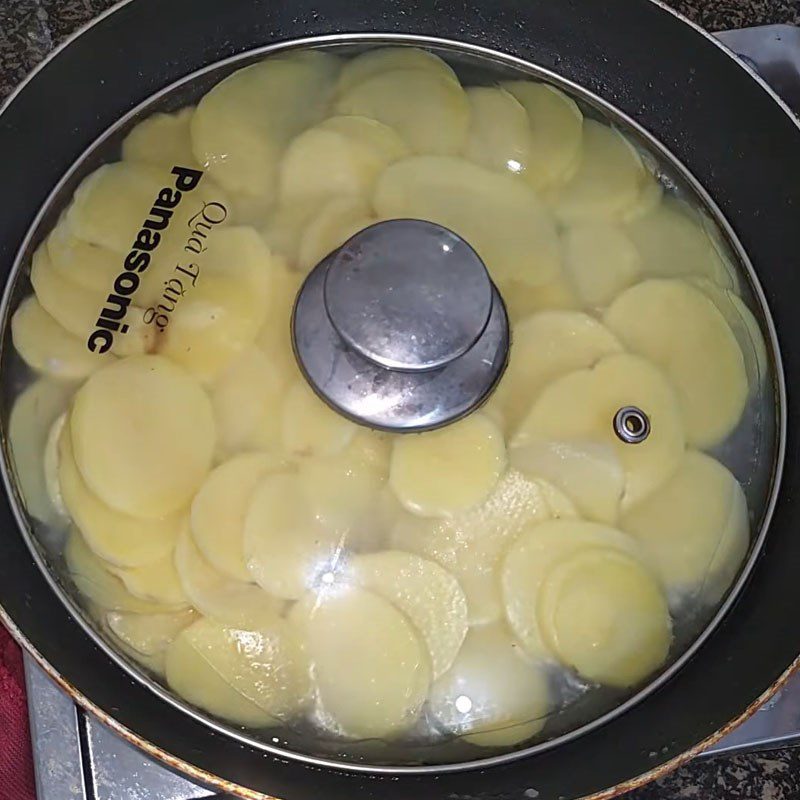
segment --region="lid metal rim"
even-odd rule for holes
[[[0,320],[7,321],[13,286],[43,217],[62,188],[88,156],[140,112],[181,86],[215,70],[245,62],[276,52],[311,46],[339,44],[398,43],[444,48],[490,58],[546,80],[574,94],[634,131],[675,168],[701,199],[728,239],[745,271],[766,325],[774,371],[776,410],[776,445],[770,492],[757,534],[753,539],[748,557],[726,598],[702,632],[675,662],[656,678],[623,703],[588,723],[552,739],[517,751],[462,763],[418,766],[395,766],[354,764],[306,755],[262,742],[214,721],[183,703],[131,665],[98,635],[76,604],[51,573],[35,541],[10,474],[7,447],[0,462],[0,470],[13,513],[31,555],[53,591],[97,646],[128,674],[164,700],[203,724],[227,736],[277,756],[344,771],[395,774],[442,773],[470,770],[508,763],[557,747],[605,724],[640,702],[667,682],[699,649],[730,609],[748,579],[763,544],[777,500],[785,458],[786,440],[786,389],[777,334],[763,291],[750,261],[735,233],[717,205],[689,169],[658,140],[632,118],[592,92],[546,68],[494,49],[450,39],[413,34],[371,33],[339,33],[292,39],[259,47],[210,64],[176,81],[150,96],[121,117],[80,154],[51,191],[28,229],[10,271],[0,304]],[[800,124],[786,106],[753,70],[709,34],[657,0],[649,0],[702,34],[755,79],[800,129]],[[83,30],[132,1],[122,0]],[[0,114],[24,86],[24,82],[2,108]],[[61,47],[80,36],[79,32]]]

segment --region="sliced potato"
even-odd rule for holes
[[[177,607],[190,605],[188,599],[182,587],[174,562],[174,547],[167,555],[153,562],[137,567],[121,567],[109,564],[108,568],[110,572],[120,578],[128,591],[136,597],[171,606]]]
[[[572,284],[561,274],[553,280],[538,286],[531,286],[517,280],[503,281],[498,288],[505,303],[512,328],[532,314],[543,311],[568,311],[581,309],[582,304]]]
[[[466,90],[470,111],[470,124],[463,153],[466,158],[482,166],[498,171],[507,171],[515,174],[527,172],[531,146],[531,137],[526,110],[511,93],[500,87],[475,86]]]
[[[42,459],[45,485],[48,499],[59,516],[66,519],[69,515],[63,500],[58,473],[60,460],[59,449],[59,444],[62,433],[67,422],[68,415],[65,410],[52,424],[46,440]]]
[[[369,151],[376,154],[382,163],[387,164],[404,157],[410,155],[409,147],[398,133],[392,128],[378,121],[365,116],[351,115],[341,115],[327,118],[318,124],[319,129],[340,133]]]
[[[658,369],[640,357],[626,354],[605,356],[592,368],[572,372],[556,380],[544,389],[521,424],[512,442],[513,447],[524,447],[530,444],[551,441],[612,443],[625,471],[625,489],[621,504],[622,510],[629,508],[663,483],[676,469],[686,445],[680,404],[675,390]],[[614,431],[613,420],[618,411],[625,406],[634,406],[642,410],[652,423],[650,433],[643,442],[628,444],[619,439]]]
[[[26,511],[33,517],[49,525],[59,524],[60,510],[54,502],[48,487],[48,474],[45,469],[45,452],[52,452],[53,446],[47,447],[49,437],[59,417],[63,415],[74,389],[72,385],[47,378],[41,378],[24,389],[15,400],[8,422],[8,446],[16,477],[16,484]]]
[[[560,489],[573,501],[583,517],[593,521],[613,524],[617,521],[620,503],[625,487],[625,473],[621,462],[611,443],[583,442],[536,442],[520,448],[512,448],[509,453],[510,463],[529,477],[545,479]]]
[[[343,65],[337,81],[336,93],[341,94],[370,78],[381,73],[402,69],[421,69],[435,72],[458,82],[457,78],[451,67],[439,57],[428,51],[415,47],[395,46],[370,50],[348,61]]]
[[[320,703],[327,714],[331,716],[344,735],[357,738],[385,737],[400,733],[412,726],[417,718],[428,691],[430,680],[429,658],[424,645],[407,619],[387,601],[371,592],[356,587],[334,586],[317,596],[306,600],[311,606],[304,627],[307,650],[311,660]]]
[[[203,614],[226,624],[237,626],[258,626],[273,619],[281,613],[284,603],[253,584],[227,578],[210,565],[198,550],[191,536],[189,526],[185,525],[179,536],[175,550],[175,565],[184,591],[195,608]]]
[[[514,432],[543,389],[555,379],[575,369],[592,366],[604,356],[621,352],[622,346],[613,334],[601,323],[584,313],[575,311],[543,311],[525,318],[514,326],[508,366],[495,394],[503,414],[505,430]]]
[[[267,317],[256,338],[256,343],[274,365],[281,375],[292,377],[299,377],[291,340],[291,317],[294,303],[303,278],[296,273],[290,271],[285,265],[277,263],[273,276],[273,292]]]
[[[303,232],[324,204],[324,200],[318,200],[312,203],[300,203],[277,207],[268,217],[265,225],[261,232],[263,238],[271,250],[286,259],[289,266],[293,269],[297,268],[298,255]]]
[[[262,477],[269,472],[284,467],[286,462],[276,456],[261,452],[253,452],[237,456],[216,467],[208,476],[193,499],[191,509],[191,529],[193,538],[198,548],[211,565],[225,575],[236,580],[248,582],[250,577],[245,564],[242,546],[245,516],[251,495]]]
[[[716,602],[729,587],[743,561],[749,545],[749,523],[746,500],[740,484],[724,466],[711,457],[695,451],[688,451],[674,475],[657,491],[622,515],[621,526],[638,540],[650,555],[664,582],[669,588],[683,592],[689,591],[702,593],[711,604]]]
[[[333,455],[343,450],[352,439],[357,426],[331,409],[313,392],[304,379],[300,379],[290,387],[283,402],[281,439],[284,449],[288,454],[299,457],[321,455]]]
[[[671,621],[666,599],[655,577],[634,558],[616,550],[602,547],[585,549],[556,564],[546,577],[539,598],[539,625],[551,651],[586,679],[611,686],[626,687],[636,685],[664,663],[671,643]]]
[[[604,221],[588,221],[571,226],[566,232],[564,238],[564,269],[566,275],[574,287],[584,306],[605,307],[623,290],[637,281],[641,273],[641,258],[637,249],[621,227]]]
[[[653,175],[648,172],[643,181],[641,191],[636,203],[624,212],[622,218],[624,222],[631,222],[650,213],[661,203],[664,196],[664,188],[658,179]]]
[[[530,738],[541,730],[546,720],[550,704],[547,676],[541,668],[526,661],[520,654],[521,647],[510,635],[504,623],[472,627],[452,667],[432,685],[429,702],[432,715],[446,731],[464,736],[467,741],[482,746],[509,746]]]
[[[542,631],[540,623],[540,605],[542,589],[554,566],[582,550],[603,548],[619,551],[637,557],[639,549],[635,539],[612,527],[578,520],[551,520],[528,525],[506,552],[501,566],[500,577],[507,618],[514,632],[530,655],[538,659],[551,660],[555,655]]]
[[[564,180],[573,172],[580,158],[583,126],[583,116],[574,101],[556,88],[543,83],[519,80],[505,82],[500,85],[518,100],[527,113],[530,129],[529,155],[524,177],[538,190],[544,189]]]
[[[104,292],[108,294],[112,289],[114,280],[123,268],[123,257],[117,252],[88,243],[76,237],[63,215],[46,240],[46,250],[53,268],[65,278],[80,286],[93,292]]]
[[[159,518],[177,511],[186,506],[210,469],[215,436],[213,415],[210,402],[202,389],[187,372],[160,356],[139,356],[118,361],[94,373],[75,395],[70,422],[70,428],[76,463],[86,484],[102,501],[118,511],[140,517]]]
[[[450,668],[457,655],[467,633],[467,600],[456,579],[437,563],[411,553],[391,550],[354,557],[348,575],[355,584],[371,591],[389,601],[411,621],[425,642],[429,652],[433,680],[438,678]]]
[[[334,104],[336,114],[365,116],[383,123],[395,129],[415,153],[450,154],[460,152],[465,142],[469,123],[469,106],[464,92],[459,83],[450,77],[433,70],[397,69],[378,73],[359,82],[339,95]],[[414,108],[414,114],[408,114],[408,108]]]
[[[748,393],[748,381],[742,352],[732,331],[723,316],[710,299],[697,289],[680,280],[649,280],[627,290],[607,309],[603,320],[630,350],[649,359],[663,370],[677,390],[683,414],[687,442],[697,447],[710,447],[722,441],[736,426],[743,412]]]
[[[418,156],[401,160],[388,167],[378,181],[373,201],[378,218],[417,218],[440,224],[461,236],[475,249],[495,281],[502,283],[511,279],[536,288],[558,277],[560,269],[560,249],[554,221],[534,190],[510,174],[500,174],[460,158],[450,157]]]
[[[35,295],[29,295],[18,307],[11,320],[12,340],[17,351],[23,359],[32,369],[52,377],[67,380],[80,380],[113,358],[112,354],[97,354],[88,350],[85,343],[64,330],[41,306]]]
[[[76,464],[70,430],[65,426],[59,440],[58,481],[64,505],[89,546],[100,557],[111,564],[124,568],[149,567],[154,563],[168,557],[172,553],[184,514],[181,510],[161,519],[146,519],[122,513],[108,506],[87,487]]]
[[[639,154],[623,136],[608,125],[592,120],[584,120],[581,156],[575,173],[567,182],[551,191],[550,200],[557,215],[562,221],[572,222],[590,219],[619,219],[638,201],[646,175]]]
[[[448,517],[481,504],[491,495],[506,466],[506,452],[502,433],[494,422],[484,415],[476,413],[443,429],[421,434],[407,434],[394,440],[390,470],[390,484],[401,503],[413,513],[428,517]]]
[[[167,647],[183,629],[192,623],[198,616],[192,608],[177,612],[157,614],[138,614],[114,611],[107,613],[105,618],[107,626],[117,638],[134,651],[146,656],[155,656],[165,651]]]
[[[194,107],[187,107],[177,112],[171,113],[156,112],[135,126],[122,142],[122,156],[124,160],[145,163],[168,168],[175,166],[194,167],[196,162],[192,150],[190,131],[190,124],[194,111]]]
[[[212,88],[201,100],[191,121],[191,135],[194,154],[197,160],[219,184],[228,190],[255,197],[273,197],[277,187],[277,173],[280,156],[285,146],[292,137],[322,117],[333,83],[337,64],[334,58],[317,50],[270,58],[239,70]]]

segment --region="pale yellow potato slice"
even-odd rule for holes
[[[444,60],[430,52],[419,48],[403,46],[395,46],[370,50],[348,61],[343,65],[336,84],[336,93],[341,94],[370,78],[381,73],[402,69],[419,69],[431,71],[458,82],[456,74]]]
[[[203,614],[226,624],[246,626],[261,624],[279,615],[283,609],[283,602],[252,583],[235,580],[227,577],[210,565],[196,547],[188,523],[183,528],[176,543],[174,557],[175,565],[183,590],[194,607]]]
[[[340,115],[327,118],[318,124],[318,128],[327,131],[334,131],[343,135],[371,152],[375,153],[385,165],[404,157],[410,155],[409,147],[399,134],[391,127],[369,117],[354,115]]]
[[[554,220],[533,189],[511,174],[500,174],[457,157],[418,156],[399,161],[389,166],[378,181],[373,202],[378,218],[418,218],[443,225],[464,238],[478,253],[494,280],[501,283],[513,280],[536,288],[560,276],[560,250]]]
[[[192,536],[199,550],[212,566],[228,577],[245,582],[251,580],[244,559],[242,546],[245,516],[251,495],[263,476],[269,472],[282,469],[287,465],[280,457],[262,452],[254,452],[238,455],[216,467],[208,476],[193,499],[191,507],[191,528]]]
[[[696,276],[705,277],[725,288],[736,288],[730,272],[702,224],[702,218],[684,202],[671,197],[667,197],[648,213],[641,215],[627,224],[626,231],[640,252],[642,259],[642,269],[645,276],[667,278]]]
[[[298,255],[303,232],[307,226],[323,206],[323,201],[319,200],[312,203],[303,203],[279,206],[267,217],[266,222],[260,233],[271,250],[286,259],[288,266],[293,269],[297,268]]]
[[[621,503],[621,510],[629,508],[663,483],[676,469],[685,448],[685,436],[680,403],[675,390],[659,369],[640,357],[626,354],[605,356],[592,368],[574,371],[556,380],[544,389],[521,424],[511,443],[514,448],[546,441],[611,443],[625,470],[625,489]],[[642,442],[630,444],[619,439],[614,431],[613,420],[618,411],[625,406],[634,406],[642,410],[650,420],[651,428],[648,437]]]
[[[337,68],[336,59],[317,50],[270,58],[237,71],[211,89],[200,101],[191,120],[191,135],[194,154],[197,160],[219,184],[229,191],[256,197],[272,197],[276,191],[278,165],[281,154],[290,139],[323,116]]]
[[[472,627],[452,667],[432,685],[429,700],[432,717],[448,732],[460,735],[473,744],[490,747],[514,745],[533,736],[541,730],[546,720],[551,701],[546,673],[538,666],[530,663],[520,655],[521,647],[512,637],[503,623]]]
[[[128,591],[134,596],[166,605],[178,607],[189,605],[189,601],[184,591],[174,563],[174,547],[166,555],[155,561],[138,567],[121,567],[109,564],[108,568],[110,572],[120,578]]]
[[[67,380],[79,380],[86,377],[99,367],[113,359],[111,353],[99,354],[91,352],[84,342],[73,336],[58,324],[41,306],[35,295],[29,295],[19,306],[12,317],[11,324],[12,340],[15,348],[24,361],[33,369],[50,377]]]
[[[665,662],[671,642],[671,621],[666,599],[656,578],[633,557],[613,549],[600,547],[582,550],[558,563],[548,573],[540,592],[538,614],[539,624],[550,649],[564,664],[573,668],[584,678],[599,683],[619,687],[628,687],[639,683]]]
[[[662,185],[653,175],[648,172],[644,178],[639,196],[636,202],[628,209],[623,214],[621,219],[625,222],[631,222],[652,212],[661,203],[664,196],[664,189]],[[645,168],[650,169],[649,165]]]
[[[357,426],[331,409],[314,392],[302,377],[290,387],[285,396],[282,408],[282,422],[281,439],[284,450],[290,455],[299,457],[333,455],[343,450],[352,440]]]
[[[321,581],[330,581],[329,575],[335,573],[348,549],[347,532],[328,525],[314,514],[305,486],[297,473],[276,473],[265,476],[252,495],[245,519],[243,549],[246,564],[251,576],[264,590],[277,597],[295,600]]]
[[[273,274],[280,267],[255,229],[245,226],[223,228],[215,232],[214,247],[204,254],[201,277],[196,285],[181,298],[172,314],[159,349],[160,353],[180,364],[206,383],[214,380],[246,346],[253,343],[268,314]]]
[[[539,614],[542,590],[553,568],[564,560],[588,548],[602,548],[620,551],[636,558],[639,553],[639,546],[634,538],[613,527],[580,520],[566,520],[562,519],[529,524],[505,552],[500,571],[500,579],[506,615],[512,629],[529,654],[536,659],[551,660],[556,657],[541,629]]]
[[[371,214],[370,208],[364,200],[358,197],[335,197],[325,204],[304,229],[299,245],[297,262],[300,270],[304,272],[309,271],[355,234],[375,223],[376,219]]]
[[[345,586],[334,586],[311,600],[311,607],[303,628],[320,704],[345,736],[357,738],[386,737],[401,733],[411,727],[417,719],[429,688],[431,672],[426,648],[409,621],[385,599],[364,589]]]
[[[168,613],[174,611],[173,607],[135,597],[125,587],[120,579],[107,570],[107,566],[86,544],[78,531],[72,528],[67,539],[64,552],[64,557],[68,573],[83,596],[106,610],[148,614]]]
[[[300,376],[293,351],[291,339],[291,317],[296,297],[302,282],[302,276],[289,270],[285,265],[277,261],[273,275],[273,292],[267,317],[256,338],[256,344],[268,357],[280,374],[285,375],[289,378]]]
[[[61,513],[48,488],[48,475],[44,468],[46,451],[54,449],[47,447],[48,439],[58,419],[62,416],[74,390],[74,385],[42,377],[24,389],[15,400],[8,422],[8,445],[17,486],[23,506],[29,515],[49,525],[58,525]]]
[[[646,174],[640,156],[633,146],[617,131],[605,124],[592,120],[584,120],[583,129],[582,152],[576,171],[569,180],[549,193],[549,199],[559,219],[566,223],[590,219],[620,219],[638,201]]]
[[[407,434],[394,440],[390,470],[390,485],[403,505],[415,514],[427,517],[449,517],[480,504],[490,496],[506,467],[506,449],[501,431],[491,419],[479,412],[445,428],[421,434]]]
[[[475,86],[466,90],[470,111],[470,124],[463,153],[466,158],[487,168],[519,174],[527,172],[531,146],[531,137],[526,110],[511,93],[500,87]]]
[[[749,544],[749,523],[746,500],[740,484],[724,466],[709,456],[695,451],[688,451],[674,475],[658,490],[622,515],[621,526],[638,540],[649,554],[665,585],[672,590],[704,594],[712,604],[728,589],[744,558]]]
[[[157,614],[136,614],[128,612],[111,611],[106,614],[105,621],[112,633],[132,650],[146,656],[156,656],[164,651],[180,632],[198,618],[193,608],[178,612]]]
[[[543,389],[557,378],[577,369],[592,366],[605,356],[621,352],[622,346],[614,335],[600,322],[584,313],[576,311],[542,311],[526,318],[514,325],[508,366],[495,393],[503,414],[505,429],[511,433],[515,431]]]
[[[503,281],[498,287],[505,304],[512,328],[531,315],[543,311],[565,311],[578,310],[582,309],[582,304],[573,286],[563,274],[559,274],[556,278],[536,287],[517,280]]]
[[[33,255],[30,278],[38,300],[44,310],[66,330],[81,341],[86,342],[89,336],[96,328],[96,321],[107,304],[108,290],[91,291],[73,282],[54,269],[45,246],[40,246]],[[144,310],[132,304],[127,309],[124,324],[128,326],[127,332],[120,331],[115,334],[111,352],[119,356],[137,355],[153,349],[156,336],[155,329],[143,321]]]
[[[118,361],[94,373],[75,395],[70,422],[70,428],[76,463],[86,484],[104,503],[121,512],[147,518],[164,517],[186,506],[210,469],[215,437],[213,414],[209,399],[197,382],[185,371],[161,356],[139,356]]]
[[[469,106],[464,91],[458,82],[434,70],[395,69],[373,75],[340,94],[334,102],[335,114],[365,116],[393,127],[415,153],[452,154],[460,152],[465,142],[469,123]],[[407,113],[411,107],[415,113]]]
[[[407,552],[387,550],[381,552],[356,556],[351,562],[348,576],[354,583],[379,595],[390,602],[412,622],[428,648],[433,679],[438,678],[450,668],[458,653],[467,633],[467,600],[456,578],[435,562]]]
[[[722,441],[736,426],[743,412],[748,393],[748,382],[743,355],[735,336],[722,314],[702,292],[683,281],[653,279],[628,289],[614,301],[604,314],[604,322],[630,350],[647,358],[662,369],[677,390],[682,410],[687,442],[697,447],[710,447]]]
[[[583,116],[574,101],[556,88],[543,83],[518,80],[500,84],[519,101],[527,113],[530,129],[530,141],[527,168],[523,174],[527,181],[539,191],[567,179],[575,169],[580,157],[583,126]]]
[[[581,515],[589,520],[613,524],[617,522],[620,503],[625,487],[625,473],[621,462],[611,443],[589,442],[562,442],[536,442],[520,448],[512,448],[509,452],[510,463],[529,477],[545,479],[563,491],[575,504]]]
[[[280,441],[281,419],[281,406],[289,376],[284,373],[275,359],[271,358],[255,344],[244,349],[211,386],[210,393],[217,433],[217,455],[224,459],[240,451],[276,448]]]
[[[190,124],[194,111],[194,107],[187,107],[177,112],[171,113],[156,112],[135,126],[122,142],[122,158],[127,161],[141,162],[171,169],[174,166],[196,167],[190,133]]]
[[[161,519],[147,519],[122,513],[106,505],[87,487],[76,464],[69,427],[65,427],[59,439],[58,482],[64,505],[89,546],[99,556],[109,563],[125,568],[148,567],[172,554],[184,513],[180,510]]]
[[[587,221],[570,226],[564,234],[564,271],[585,307],[605,307],[622,291],[637,281],[641,274],[641,256],[631,240],[620,226],[602,221]]]
[[[65,278],[80,286],[93,292],[104,292],[108,294],[112,289],[114,281],[123,268],[124,259],[120,254],[106,248],[91,244],[76,237],[63,214],[60,220],[46,240],[47,253],[53,268]]]
[[[48,499],[59,516],[67,518],[69,514],[63,501],[58,473],[60,457],[59,452],[59,442],[68,418],[66,410],[51,425],[45,444],[42,462],[43,464],[45,487]]]

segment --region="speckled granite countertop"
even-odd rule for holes
[[[693,762],[644,788],[626,795],[626,800],[792,800],[800,798],[800,748],[793,750],[776,750],[767,753],[717,757]],[[0,0],[0,100],[61,40],[98,13],[114,4],[113,0]],[[678,10],[711,31],[776,23],[800,23],[800,0],[666,0]]]

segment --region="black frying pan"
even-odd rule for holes
[[[800,350],[793,349],[800,283],[800,128],[772,94],[722,48],[651,0],[558,0],[534,0],[405,2],[401,0],[216,0],[132,0],[101,19],[45,64],[24,86],[0,117],[0,182],[5,200],[0,218],[0,263],[6,274],[35,214],[65,170],[97,136],[129,109],[169,83],[209,63],[270,42],[338,32],[414,33],[491,47],[544,66],[589,89],[635,119],[686,164],[714,198],[748,252],[766,294],[780,338],[788,389],[788,454],[781,491],[765,547],[737,603],[696,654],[667,684],[619,717],[569,743],[502,766],[443,774],[372,775],[318,767],[276,757],[217,733],[155,696],[102,652],[56,597],[31,557],[6,500],[0,506],[0,599],[6,623],[81,701],[138,744],[201,780],[251,796],[350,798],[569,798],[621,790],[687,754],[776,688],[800,652],[800,542],[795,523],[800,467],[794,460],[799,403],[793,384],[800,371]]]

